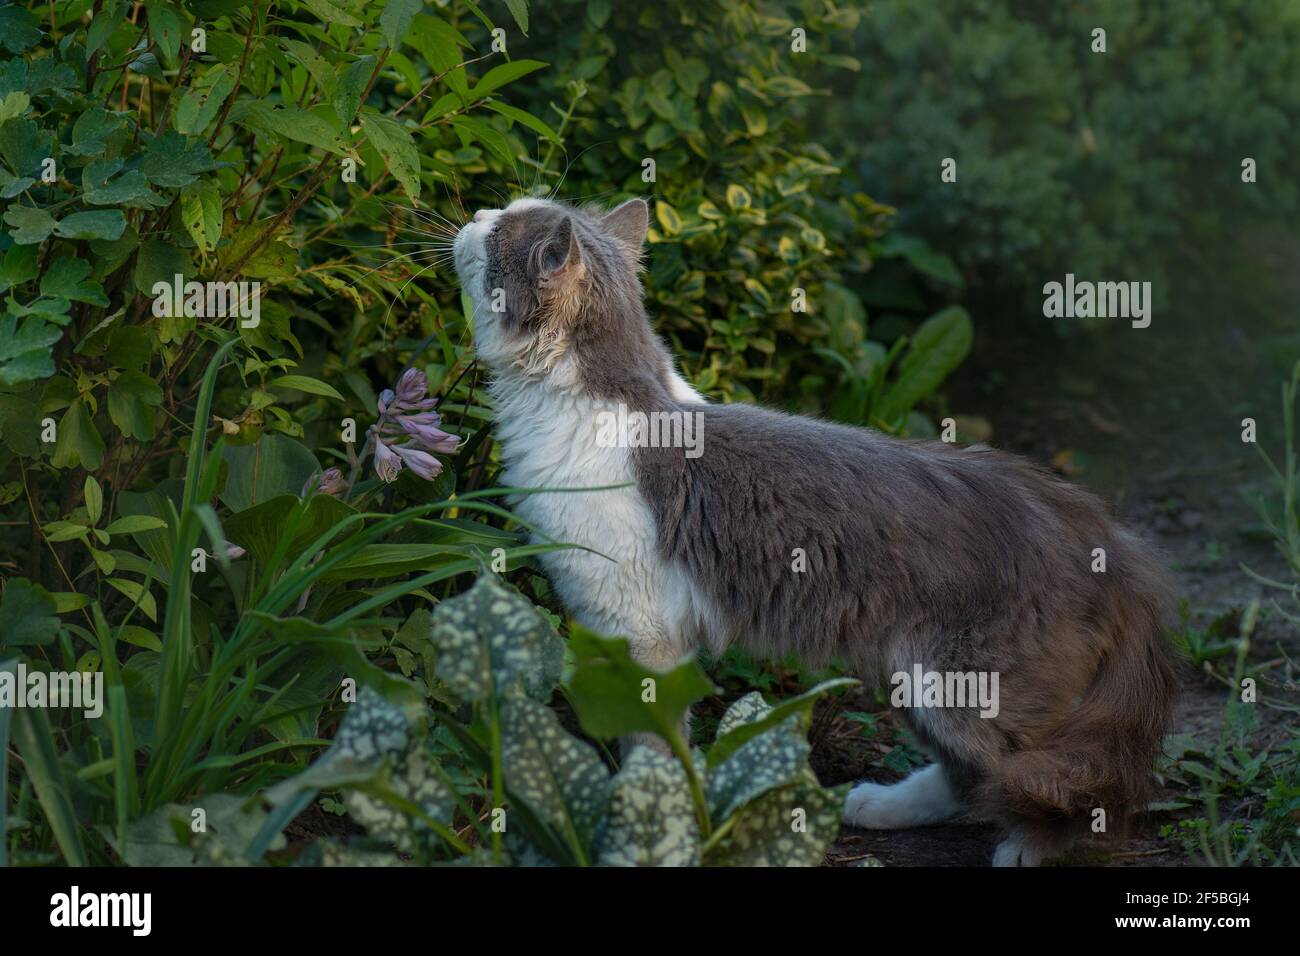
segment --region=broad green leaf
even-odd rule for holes
[[[277,107],[261,101],[245,101],[231,114],[232,119],[256,131],[301,142],[338,154],[350,148],[350,138],[338,120],[332,107],[322,106],[311,109],[299,109],[295,107]]]
[[[412,201],[418,200],[420,194],[419,159],[416,147],[409,131],[399,122],[381,114],[366,111],[360,114],[361,125],[368,139],[387,165],[389,170]]]
[[[239,68],[234,64],[215,64],[191,84],[176,106],[174,124],[177,132],[187,135],[198,135],[203,133],[207,127],[216,117],[226,99],[234,90]]]
[[[20,54],[36,46],[42,34],[37,18],[30,11],[18,6],[5,6],[0,9],[0,46],[6,49],[13,54]]]
[[[713,685],[693,658],[666,672],[651,671],[632,659],[626,639],[602,637],[574,624],[570,631],[570,647],[576,659],[576,667],[569,685],[571,700],[585,732],[594,737],[611,738],[638,732],[653,732],[665,737],[676,733],[691,704],[713,692]]]
[[[234,511],[242,511],[254,505],[284,494],[300,495],[308,479],[322,470],[314,454],[302,444],[285,436],[268,433],[253,445],[223,446],[222,453],[229,468],[226,486],[219,497]]]
[[[89,471],[95,471],[101,466],[105,450],[105,445],[83,400],[76,400],[69,407],[58,424],[56,445],[50,460],[55,468],[83,467]],[[0,328],[0,339],[2,339],[2,328]]]
[[[104,582],[129,598],[133,602],[138,605],[140,611],[151,621],[157,622],[157,605],[153,594],[140,582],[123,578],[108,578]]]
[[[151,143],[139,167],[147,179],[156,186],[167,188],[182,188],[193,182],[198,174],[216,169],[209,147],[200,139],[190,139],[169,128]]]
[[[493,67],[481,78],[471,91],[471,97],[481,98],[522,77],[547,66],[545,62],[527,59],[518,59]]]
[[[493,575],[484,574],[464,593],[440,603],[434,611],[432,641],[438,651],[437,676],[457,695],[467,701],[480,700],[491,694],[502,697],[524,693],[537,700],[547,700],[563,668],[563,642],[533,604]]]
[[[11,237],[17,245],[33,245],[44,241],[55,229],[56,221],[49,212],[41,208],[16,204],[9,206],[4,215],[4,222],[12,228]]]
[[[254,799],[227,793],[211,793],[203,796],[188,804],[166,804],[128,826],[126,847],[116,847],[119,854],[128,866],[155,867],[224,866],[242,864],[244,850],[261,829],[267,816]],[[201,831],[195,828],[196,811],[202,811],[205,826]],[[286,843],[281,835],[272,844],[273,849],[282,848]]]
[[[108,305],[108,301],[99,282],[87,279],[90,273],[90,264],[84,260],[67,256],[60,256],[52,262],[41,279],[40,290],[43,296],[60,297],[102,307]]]
[[[102,156],[108,148],[108,140],[114,133],[126,129],[127,125],[122,115],[107,110],[100,107],[92,107],[80,113],[72,128],[72,142],[62,148],[62,152],[76,156]]]
[[[351,124],[358,110],[364,90],[374,70],[376,59],[374,55],[366,54],[340,69],[332,101],[334,110],[341,124]]]
[[[525,698],[508,698],[501,703],[502,741],[502,762],[507,789],[513,798],[522,800],[532,813],[573,849],[588,847],[593,832],[608,803],[610,780],[608,771],[593,747],[571,736],[560,725],[554,711],[538,701]]]
[[[822,682],[798,696],[783,700],[774,707],[766,704],[761,697],[751,693],[738,700],[728,709],[719,725],[714,743],[708,752],[708,766],[714,766],[722,762],[751,739],[782,723],[791,716],[798,714],[806,728],[815,701],[828,692],[856,685],[858,681],[851,678],[834,678]]]
[[[921,399],[933,392],[964,359],[969,351],[973,334],[971,320],[966,310],[958,306],[951,306],[927,319],[916,332],[899,366],[899,376],[883,395],[877,415],[886,422],[906,413]]]
[[[381,32],[385,45],[391,48],[398,47],[410,28],[416,15],[420,13],[424,5],[422,0],[388,0],[379,20]]]
[[[217,183],[213,180],[200,180],[185,188],[180,197],[181,218],[187,230],[203,254],[209,254],[215,249],[222,233],[222,200]]]
[[[719,825],[746,803],[767,791],[794,781],[805,767],[810,748],[803,735],[801,722],[795,714],[776,726],[742,744],[725,760],[710,768],[707,783],[707,795],[711,817]],[[740,722],[751,723],[767,715],[771,709],[754,690],[730,706],[719,725],[719,736],[732,731]]]
[[[767,792],[746,806],[738,815],[735,823],[704,861],[712,866],[818,866],[824,863],[827,850],[838,835],[847,787],[821,788],[813,772],[805,768],[796,781]]]
[[[108,388],[108,408],[111,420],[126,437],[141,441],[148,441],[154,437],[154,409],[160,406],[163,400],[163,391],[156,381],[139,371],[130,370],[122,372]]]
[[[8,579],[0,599],[0,648],[10,648],[32,645],[47,644],[54,640],[60,627],[56,612],[55,600],[44,589],[22,577],[14,577]]]
[[[63,238],[72,239],[98,239],[115,240],[120,238],[126,226],[125,217],[119,209],[99,211],[88,211],[73,213],[58,222],[54,230],[55,234]]]
[[[52,355],[52,347],[63,335],[59,328],[47,324],[38,316],[28,317],[19,327],[17,317],[11,314],[2,314],[0,318],[0,385],[13,386],[51,376],[55,372]]]
[[[635,747],[611,782],[608,810],[595,841],[596,864],[603,866],[697,866],[700,862],[700,834],[687,776],[680,762],[645,746]]]
[[[529,27],[528,8],[526,0],[505,0],[507,8],[522,32],[527,36]]]
[[[281,495],[230,516],[223,521],[223,528],[227,540],[246,549],[262,567],[267,567],[276,551],[284,542],[293,509],[299,506],[301,500],[295,495]],[[309,544],[334,525],[355,512],[349,505],[329,495],[316,494],[309,501],[285,553],[285,561],[295,560]],[[346,531],[332,541],[336,545],[347,537]]]

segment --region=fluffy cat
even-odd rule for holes
[[[839,659],[869,681],[914,671],[995,673],[1000,697],[995,718],[972,707],[910,707],[904,715],[938,761],[893,786],[864,783],[851,790],[843,817],[852,825],[890,829],[938,822],[966,811],[1004,826],[995,865],[1033,865],[1069,846],[1104,809],[1110,827],[1145,804],[1178,681],[1162,632],[1172,599],[1164,571],[1137,539],[1111,521],[1101,501],[1016,457],[991,450],[914,441],[752,406],[709,404],[681,378],[643,308],[639,267],[648,220],[646,203],[633,199],[608,212],[525,198],[500,210],[481,210],[460,230],[454,245],[455,266],[472,303],[477,354],[490,368],[505,482],[514,487],[574,488],[631,483],[611,492],[531,494],[514,501],[515,512],[556,539],[587,545],[601,554],[572,550],[540,558],[570,614],[591,629],[629,637],[633,654],[649,667],[667,668],[702,645],[715,654],[734,643],[759,656],[796,652],[810,667]],[[695,424],[699,448],[654,447],[633,424],[639,414]],[[1105,551],[1105,573],[1093,572],[1095,548]]]

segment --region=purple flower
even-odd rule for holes
[[[410,406],[422,402],[425,398],[428,387],[427,376],[417,368],[409,368],[402,375],[398,381],[396,389],[397,398],[400,405]]]
[[[390,449],[415,473],[426,480],[432,480],[442,471],[442,464],[429,453],[409,445],[393,445]]]
[[[396,397],[392,389],[385,389],[380,394],[377,405],[378,412],[380,416],[385,416]]]
[[[375,445],[374,460],[376,474],[383,482],[391,482],[395,480],[402,467],[402,461],[385,442],[377,438]]]
[[[440,417],[435,413],[430,412],[418,415],[400,416],[397,420],[402,429],[409,435],[416,444],[431,452],[453,454],[457,449],[460,439],[439,429]]]
[[[308,489],[313,489],[318,493],[339,497],[346,491],[347,484],[341,469],[333,467],[312,478],[308,483]]]

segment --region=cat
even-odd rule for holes
[[[543,567],[570,614],[589,629],[628,637],[633,657],[648,667],[665,670],[702,646],[716,655],[735,643],[758,657],[796,653],[812,668],[837,660],[868,680],[914,672],[993,674],[999,698],[994,718],[972,707],[909,707],[903,715],[937,761],[890,787],[862,782],[848,793],[843,819],[854,826],[888,829],[932,824],[967,813],[1002,825],[994,865],[1034,865],[1065,850],[1101,818],[1114,825],[1145,805],[1178,684],[1174,657],[1162,633],[1173,603],[1167,574],[1139,539],[1113,522],[1101,500],[1008,453],[912,440],[745,404],[711,404],[685,381],[647,318],[639,275],[648,223],[648,204],[634,198],[609,211],[526,197],[475,215],[455,236],[452,258],[470,301],[476,353],[489,368],[505,485],[523,488],[629,487],[585,493],[537,493],[511,499],[516,513],[552,538],[589,547],[541,555]],[[648,439],[637,415],[695,422],[696,452]]]

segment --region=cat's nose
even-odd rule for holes
[[[473,222],[480,222],[487,218],[489,214],[489,210],[478,210],[473,217]]]

